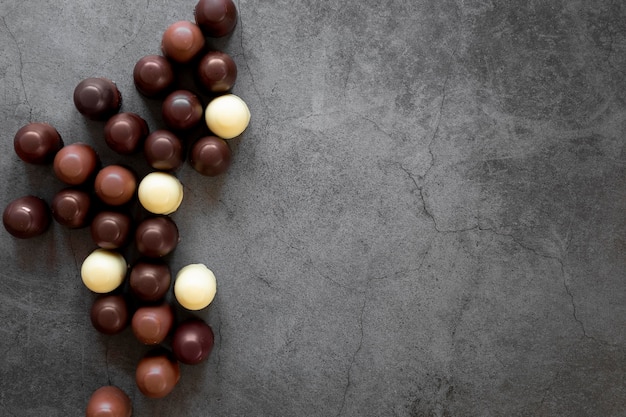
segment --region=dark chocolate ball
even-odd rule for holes
[[[177,328],[173,336],[172,345],[172,349],[176,359],[183,363],[192,365],[202,362],[209,356],[214,344],[214,335],[212,330],[204,321],[197,319],[191,319],[180,324]]]
[[[119,333],[127,327],[129,319],[128,307],[126,301],[122,295],[105,295],[99,297],[93,302],[90,314],[90,319],[94,328],[99,332],[110,335]]]
[[[114,206],[122,205],[130,201],[134,195],[137,187],[137,181],[134,173],[128,169],[119,165],[109,165],[100,170],[96,176],[94,184],[94,189],[97,196],[106,204]]]
[[[86,117],[93,120],[106,120],[114,114],[118,112],[122,101],[121,95],[115,84],[111,80],[104,78],[87,78],[79,83],[74,90],[73,98],[77,110]]]
[[[163,54],[174,61],[181,63],[186,63],[192,60],[202,49],[205,43],[205,39],[203,33],[197,25],[188,21],[178,21],[169,26],[163,34],[161,46]]]
[[[105,141],[111,149],[120,154],[131,154],[139,150],[142,144],[149,132],[148,126],[145,120],[135,113],[127,112],[114,115],[110,118],[105,125],[104,132]]]
[[[92,147],[83,143],[75,143],[64,147],[56,154],[53,164],[53,170],[58,179],[70,185],[79,185],[90,179],[95,172],[99,162],[98,156]]]
[[[140,391],[146,396],[150,398],[163,398],[173,390],[180,378],[180,368],[178,362],[176,361],[167,354],[154,354],[150,353],[141,359],[136,369],[136,383]]]
[[[219,51],[210,51],[199,62],[197,71],[200,82],[209,92],[216,93],[225,93],[232,89],[235,83],[237,76],[237,67],[233,59],[226,53]]]
[[[62,225],[71,228],[79,228],[87,225],[91,208],[91,197],[86,192],[75,189],[67,188],[58,192],[54,197],[51,204],[52,215],[57,222]]]
[[[52,162],[55,155],[63,146],[62,138],[56,129],[47,123],[29,123],[18,130],[14,137],[14,149],[19,158],[28,163],[37,164],[46,164]]]
[[[148,345],[156,345],[163,342],[173,327],[174,318],[172,309],[168,303],[164,303],[156,306],[144,306],[139,308],[134,314],[131,323],[132,330],[136,338],[142,343]]]
[[[45,201],[40,198],[33,196],[25,196],[14,200],[8,204],[3,213],[3,223],[6,230],[15,237],[24,239],[37,236],[45,232],[49,227],[51,220],[50,210]]]
[[[144,156],[149,165],[155,169],[169,171],[177,169],[183,163],[183,148],[182,143],[178,137],[171,132],[166,130],[157,130],[148,135],[144,144]]]
[[[152,302],[160,300],[166,296],[171,284],[171,272],[167,264],[163,263],[142,262],[135,264],[131,271],[129,281],[130,289],[135,296],[142,301]]]
[[[162,105],[162,114],[164,122],[172,129],[179,130],[187,130],[197,126],[202,119],[204,109],[201,102],[197,96],[191,92],[186,90],[177,90],[167,96]]]
[[[126,393],[119,388],[114,386],[103,386],[95,391],[90,398],[87,405],[85,415],[87,417],[131,417],[132,413],[132,404],[130,399]]]
[[[145,220],[140,223],[136,229],[135,238],[137,247],[140,253],[147,257],[156,258],[162,257],[173,251],[177,246],[179,239],[179,234],[177,226],[171,218],[167,217],[153,217]]]
[[[200,0],[195,7],[194,12],[196,22],[204,34],[211,37],[223,37],[233,32],[237,22],[237,10],[232,0]]]
[[[97,214],[92,220],[90,230],[92,238],[95,244],[104,249],[115,249],[123,246],[128,242],[130,235],[132,220],[129,216],[123,213],[110,211],[104,211]]]
[[[216,176],[226,172],[230,165],[232,157],[232,153],[226,141],[215,136],[208,136],[202,138],[195,142],[190,153],[190,163],[194,169],[203,175],[210,176]]]
[[[149,97],[158,97],[164,95],[171,88],[175,81],[174,72],[170,63],[165,57],[157,55],[149,55],[140,59],[135,65],[133,73],[133,77],[136,88],[142,95]]]

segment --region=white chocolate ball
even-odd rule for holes
[[[177,274],[174,286],[174,293],[176,298],[180,305],[189,310],[200,310],[208,306],[214,298],[216,293],[216,278],[212,271],[202,264],[190,264],[181,269]]]
[[[248,126],[250,119],[250,112],[248,107],[244,101],[238,96],[231,94],[227,94],[216,98],[211,101],[206,108],[205,118],[208,128],[216,135],[224,139],[231,139],[241,134]]]
[[[123,256],[119,253],[103,249],[96,249],[84,260],[81,269],[81,274],[82,280],[87,288],[96,293],[107,293],[112,291],[119,287],[124,280],[127,270],[127,264]]]
[[[179,180],[171,174],[160,172],[154,172],[145,176],[138,186],[138,198],[142,206],[151,213],[168,215],[176,211],[182,202],[183,198],[183,187]]]

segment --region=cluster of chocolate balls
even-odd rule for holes
[[[98,295],[92,305],[90,316],[94,329],[105,334],[118,334],[130,324],[135,337],[143,344],[158,347],[141,359],[136,370],[136,384],[146,397],[161,398],[170,393],[180,379],[179,363],[196,364],[205,360],[213,349],[214,337],[211,328],[197,316],[176,325],[172,306],[165,300],[171,286],[171,270],[163,258],[174,250],[179,240],[178,228],[169,215],[175,212],[183,202],[183,186],[172,173],[183,164],[185,143],[179,138],[204,121],[211,133],[195,141],[189,149],[189,162],[201,175],[214,176],[224,173],[231,164],[231,149],[226,141],[241,135],[250,121],[250,111],[242,99],[230,93],[237,76],[237,68],[232,58],[222,51],[205,51],[205,37],[222,37],[231,34],[237,22],[237,11],[232,0],[200,0],[195,7],[195,23],[184,21],[175,22],[164,31],[161,46],[163,55],[149,55],[140,59],[134,67],[133,78],[138,91],[148,98],[162,98],[162,116],[167,128],[150,132],[146,121],[137,114],[129,112],[119,113],[122,97],[114,82],[105,78],[87,78],[75,87],[73,99],[77,110],[87,118],[104,122],[104,138],[107,145],[119,155],[135,154],[142,149],[147,163],[155,170],[139,180],[131,168],[120,164],[103,164],[93,147],[85,143],[64,144],[60,134],[50,124],[34,122],[19,129],[14,138],[14,149],[22,161],[34,164],[52,164],[55,177],[70,186],[56,193],[50,205],[39,197],[29,195],[10,202],[2,214],[5,230],[17,238],[30,238],[45,233],[53,217],[58,223],[69,228],[90,227],[91,236],[97,248],[83,260],[80,277],[87,288]],[[216,293],[216,277],[209,268],[200,263],[183,266],[174,279],[174,296],[179,305],[189,311],[203,310],[212,302]],[[95,391],[87,403],[86,416],[131,417],[132,409],[128,395],[115,386],[107,385]],[[205,109],[197,94],[187,89],[176,89],[178,69],[192,68],[201,87],[211,98]],[[123,251],[131,246],[139,255],[130,268]],[[163,346],[171,335],[171,351]]]

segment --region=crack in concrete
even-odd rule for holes
[[[23,74],[24,65],[23,58],[23,53],[20,46],[18,41],[14,34],[9,27],[6,21],[6,16],[2,16],[2,21],[10,37],[15,44],[18,51],[19,65],[19,76],[21,85],[24,95],[25,102],[29,109],[29,122],[32,122],[32,118],[33,108],[29,100],[27,92],[25,85]]]

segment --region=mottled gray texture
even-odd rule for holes
[[[181,383],[169,397],[159,400],[144,399],[134,385],[134,367],[144,351],[128,330],[113,338],[97,334],[87,319],[92,296],[79,280],[80,263],[93,248],[87,229],[67,231],[55,224],[45,236],[22,242],[0,232],[0,318],[0,416],[81,416],[91,391],[108,382],[124,388],[133,400],[136,416],[626,416],[626,5],[616,1],[533,0],[519,3],[487,0],[351,1],[239,1],[240,20],[233,36],[213,43],[233,56],[240,70],[235,92],[247,101],[253,113],[250,129],[235,144],[234,164],[226,175],[215,179],[201,177],[187,165],[177,173],[185,185],[185,202],[174,216],[183,240],[170,260],[173,271],[191,262],[206,262],[218,276],[218,295],[212,306],[202,314],[216,330],[216,347],[207,364],[183,367]],[[53,123],[67,142],[92,142],[106,163],[127,162],[142,174],[149,170],[141,158],[116,157],[102,141],[102,123],[86,121],[72,106],[72,88],[86,76],[103,76],[116,80],[124,97],[123,109],[144,115],[152,130],[162,126],[157,102],[143,99],[132,87],[132,66],[143,54],[158,53],[161,33],[173,21],[193,18],[193,1],[1,0],[0,5],[0,167],[2,204],[29,192],[50,199],[62,186],[47,167],[26,166],[13,152],[12,137],[29,120]]]

